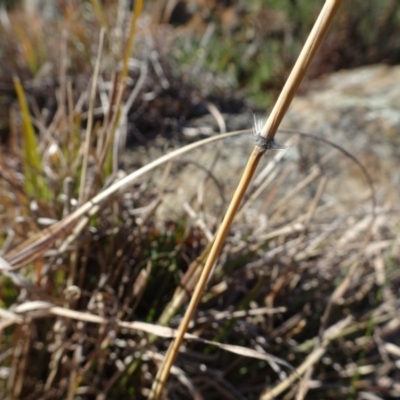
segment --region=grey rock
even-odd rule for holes
[[[379,195],[378,200],[382,205],[390,201],[395,202],[400,192],[400,176],[398,167],[400,159],[400,66],[375,65],[347,71],[337,72],[313,82],[305,95],[296,97],[282,123],[282,127],[301,130],[333,141],[356,156],[366,167],[372,176]],[[153,179],[163,190],[163,201],[157,212],[159,217],[164,220],[184,214],[183,203],[188,202],[195,209],[212,219],[223,211],[239,180],[254,145],[249,134],[233,138],[200,148],[175,161],[166,179],[165,168],[152,175]],[[359,168],[338,152],[320,167],[329,179],[327,196],[338,198],[345,210],[364,205],[358,199],[370,190]],[[283,197],[288,190],[306,177],[313,166],[320,164],[332,149],[327,145],[302,137],[296,146],[286,150],[280,165],[280,173],[276,179],[288,168],[293,168],[279,187],[278,199]],[[192,122],[183,128],[183,137],[194,138],[218,133],[218,125],[211,115]],[[128,152],[128,159],[136,158],[142,164],[163,154],[168,144],[159,139],[145,149],[138,149]],[[223,115],[228,130],[251,129],[253,125],[253,114],[243,115]],[[313,196],[314,190],[310,189],[308,194],[298,194],[296,206],[303,207]],[[252,206],[267,213],[265,202],[268,192],[261,194]],[[268,151],[257,170],[261,173],[278,151]],[[276,136],[277,141],[285,143],[291,135],[278,132]],[[260,213],[252,211],[250,206],[248,213],[258,218]],[[250,192],[256,187],[250,187]],[[294,167],[287,166],[294,163]]]

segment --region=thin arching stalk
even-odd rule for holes
[[[157,167],[166,163],[187,152],[213,142],[248,132],[248,130],[242,130],[209,137],[190,144],[166,154],[159,158],[149,163],[112,184],[112,185],[96,195],[73,212],[58,222],[44,230],[29,238],[5,254],[4,258],[11,264],[14,269],[18,269],[35,260],[41,256],[57,239],[68,236],[70,232],[78,223],[82,218],[88,215],[93,215],[99,211],[99,207],[112,195],[132,184],[137,179]]]

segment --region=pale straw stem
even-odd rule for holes
[[[261,132],[261,136],[266,138],[272,140],[294,96],[296,91],[319,47],[341,3],[341,0],[327,0],[317,19],[309,36],[286,82],[272,111]]]
[[[194,314],[212,270],[225,240],[232,222],[261,157],[265,150],[255,145],[238,186],[215,239],[197,285],[192,296],[188,307],[177,332],[176,338],[172,341],[149,394],[148,399],[153,400],[159,400],[168,379],[169,373],[178,353],[189,324]],[[272,141],[283,117],[286,112],[303,77],[309,65],[324,37],[342,0],[327,0],[318,18],[282,91],[261,133],[262,136]]]

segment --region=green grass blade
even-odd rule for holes
[[[41,163],[41,157],[38,151],[38,146],[33,125],[31,119],[25,93],[20,81],[18,77],[14,77],[14,86],[17,94],[18,100],[21,110],[22,119],[23,153],[22,164],[25,180],[24,187],[27,194],[39,199],[49,199],[49,192],[44,179],[42,166]]]

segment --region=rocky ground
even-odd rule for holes
[[[399,174],[397,166],[400,159],[399,141],[400,143],[400,87],[397,83],[400,78],[400,66],[390,67],[383,65],[375,65],[352,70],[345,70],[325,76],[313,82],[308,92],[295,98],[282,124],[282,128],[289,128],[308,133],[333,141],[354,155],[366,168],[373,179],[377,193],[377,200],[381,206],[395,202],[399,192]],[[238,137],[227,139],[223,143],[208,145],[192,152],[175,162],[169,179],[172,187],[180,187],[179,191],[175,191],[165,194],[167,200],[158,212],[164,219],[181,213],[184,201],[193,201],[203,190],[205,198],[202,202],[207,207],[226,205],[226,199],[233,191],[253,146],[250,134],[244,134]],[[332,158],[324,163],[324,172],[329,178],[328,189],[345,202],[354,206],[354,200],[361,196],[368,196],[368,185],[359,167],[336,150]],[[282,160],[283,164],[295,161],[301,169],[306,170],[321,161],[332,150],[329,145],[321,143],[303,136],[297,142],[286,149]],[[129,164],[148,161],[162,154],[168,146],[166,139],[159,138],[149,147],[140,147],[128,150],[125,155],[126,171],[130,170]],[[213,116],[208,115],[191,121],[182,130],[182,137],[186,137],[190,140],[218,133],[219,129],[217,121]],[[222,114],[228,131],[246,129],[253,127],[253,115],[248,112],[244,114]],[[271,159],[283,151],[271,151],[266,155],[264,164],[259,167],[260,172]],[[275,138],[285,144],[291,135],[279,132]],[[224,186],[225,200],[221,198],[216,182]],[[292,172],[292,179],[288,179],[288,184],[293,184],[299,177]],[[208,171],[212,174],[214,179],[205,183]],[[163,172],[159,171],[158,177],[165,179]],[[199,185],[202,181],[206,186]]]

